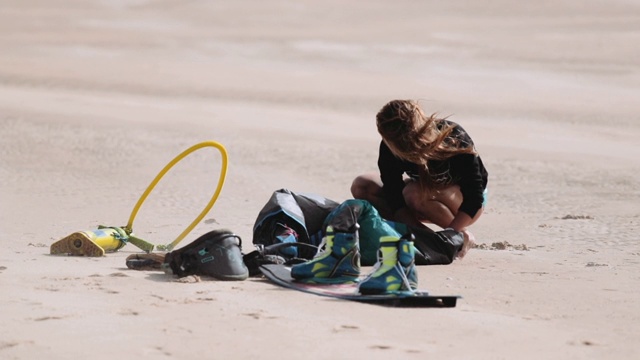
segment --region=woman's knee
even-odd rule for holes
[[[366,186],[365,188],[364,182],[361,176],[357,176],[352,182],[350,190],[353,197],[357,199],[363,198],[365,196],[365,192]]]
[[[377,181],[370,176],[372,175],[360,175],[353,180],[351,187],[351,193],[354,198],[359,199],[368,199],[372,197],[377,195],[381,190],[381,185],[377,183]]]

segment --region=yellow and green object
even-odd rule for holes
[[[228,164],[228,155],[223,145],[214,141],[206,141],[188,148],[166,165],[154,179],[139,199],[133,209],[126,226],[120,227],[99,225],[97,229],[75,232],[52,244],[50,248],[50,254],[67,254],[83,256],[102,256],[107,252],[114,252],[130,243],[149,253],[155,248],[162,251],[171,251],[182,240],[186,237],[211,209],[217,200],[225,181]],[[141,206],[160,180],[174,165],[193,152],[204,147],[214,147],[220,151],[222,158],[222,165],[216,190],[208,203],[198,216],[192,222],[178,237],[169,244],[156,246],[138,237],[133,234],[133,223]]]

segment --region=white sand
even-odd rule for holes
[[[640,5],[632,1],[564,1],[523,3],[515,1],[224,1],[66,0],[62,1],[6,0],[0,4],[0,310],[0,359],[228,358],[285,359],[367,358],[512,359],[634,359],[640,357],[640,245],[640,115]],[[490,205],[473,230],[481,247],[449,266],[419,267],[420,286],[434,293],[464,296],[453,309],[394,309],[333,300],[281,289],[265,281],[177,283],[162,273],[128,270],[124,259],[138,249],[130,245],[101,259],[48,256],[50,244],[72,232],[107,225],[124,226],[138,197],[166,163],[189,146],[210,139],[225,145],[231,158],[227,180],[218,202],[181,245],[212,229],[230,228],[244,238],[244,251],[251,251],[252,226],[259,210],[276,188],[317,193],[339,201],[350,197],[349,186],[355,175],[376,170],[378,138],[373,117],[386,100],[409,97],[463,125],[474,139],[490,173]],[[137,234],[159,245],[171,242],[203,208],[216,185],[221,160],[215,150],[202,150],[175,167],[141,209],[134,226]]]

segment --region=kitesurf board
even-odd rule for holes
[[[274,264],[260,265],[261,272],[272,282],[283,287],[300,291],[321,296],[385,306],[394,307],[455,307],[457,300],[461,296],[440,296],[432,295],[425,291],[420,291],[410,294],[363,295],[358,293],[357,283],[343,284],[314,284],[299,282],[292,278],[290,272],[290,268],[284,265]]]

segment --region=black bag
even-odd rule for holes
[[[446,265],[452,263],[463,244],[464,240],[463,233],[450,229],[443,230],[435,232],[428,230],[418,228],[410,227],[410,231],[414,236],[414,246],[417,250],[415,256],[415,265]]]
[[[295,242],[309,244],[316,246],[321,242],[322,225],[329,213],[339,205],[337,202],[318,195],[307,193],[296,193],[286,189],[281,189],[273,192],[271,197],[261,210],[254,224],[253,231],[253,244],[267,246],[283,242],[281,234],[283,230],[283,226],[292,230],[295,235]],[[286,257],[291,258],[296,257],[310,259],[315,255],[315,248],[294,246],[279,249],[287,251]]]
[[[228,230],[224,229],[222,230],[215,230],[207,233],[198,238],[188,245],[184,247],[166,254],[164,262],[168,265],[172,273],[180,277],[191,275],[204,275],[211,276],[220,280],[245,280],[249,276],[249,272],[243,261],[243,256],[241,250],[241,237]]]

